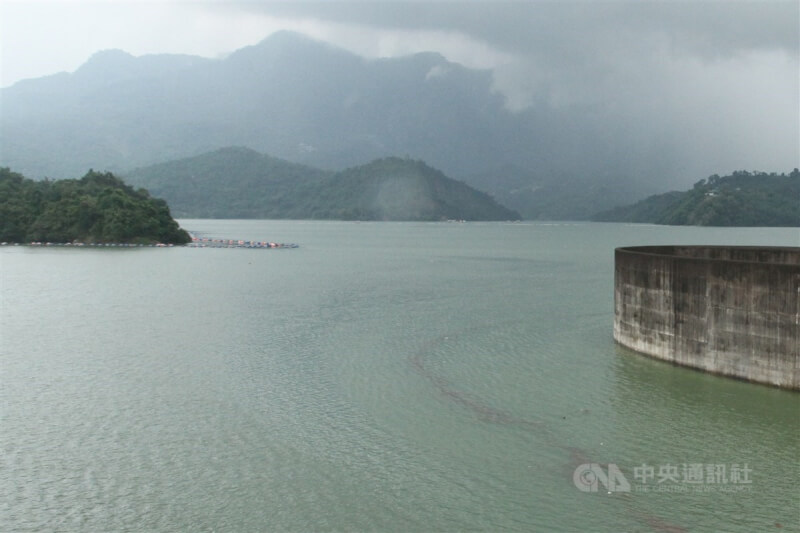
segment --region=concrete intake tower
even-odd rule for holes
[[[656,358],[718,374],[800,391],[800,248],[701,246],[675,246],[618,247],[615,251],[615,310],[614,339],[622,345]]]

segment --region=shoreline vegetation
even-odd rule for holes
[[[0,169],[0,247],[19,246],[73,248],[120,248],[184,246],[198,248],[249,248],[253,249],[298,248],[297,244],[247,240],[213,239],[194,235],[181,228],[176,220],[171,216],[169,207],[164,199],[154,198],[144,187],[136,190],[110,172],[101,173],[91,170],[81,179],[32,181],[6,167]]]
[[[592,217],[593,222],[623,222],[705,226],[736,227],[758,226],[765,227],[800,227],[800,171],[796,168],[789,174],[737,171],[728,176],[721,177],[716,174],[695,183],[692,189],[681,192],[675,191],[651,196],[634,204],[615,208]]]
[[[13,243],[72,243],[77,245],[81,243],[128,245],[173,245],[191,243],[191,236],[173,219],[166,201],[151,196],[144,188],[136,190],[111,173],[90,171],[81,179],[34,181],[6,168],[0,168],[0,242]]]
[[[224,240],[199,238],[182,229],[172,216],[166,200],[154,197],[144,187],[136,189],[112,173],[90,171],[80,179],[52,180],[31,180],[7,168],[0,168],[0,245],[79,247],[127,247],[184,245],[206,248],[294,248],[298,245],[264,241]],[[265,194],[277,182],[262,165],[267,158],[275,166],[275,161],[252,151],[241,149],[224,149],[210,155],[214,157],[222,155],[237,161],[243,157],[253,159],[251,168],[241,186],[261,181],[256,188],[260,194],[249,194],[251,203],[274,217],[257,217],[256,212],[235,210],[236,203],[221,202],[220,209],[227,203],[230,211],[220,211],[210,218],[301,218],[362,221],[377,220],[415,220],[419,221],[480,220],[519,219],[517,214],[493,202],[491,197],[448,178],[420,161],[396,158],[386,158],[336,174],[308,177],[295,166],[291,176],[282,179],[298,188],[287,194]],[[593,217],[592,221],[650,223],[666,225],[800,227],[800,171],[795,169],[789,174],[738,171],[726,177],[715,175],[699,181],[688,191],[654,195],[631,205],[615,208]],[[161,186],[171,202],[181,204],[182,172],[174,172],[172,188]],[[208,179],[222,186],[221,169],[210,166]],[[223,194],[211,187],[206,192]]]

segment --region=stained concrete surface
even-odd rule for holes
[[[615,249],[615,314],[614,337],[620,344],[657,358],[719,374],[800,391],[800,248],[689,246],[641,246]]]

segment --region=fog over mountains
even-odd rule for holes
[[[700,179],[670,136],[661,130],[644,134],[647,125],[628,131],[609,119],[615,107],[594,105],[532,106],[516,111],[509,110],[502,95],[494,90],[491,71],[464,68],[433,52],[389,59],[368,59],[292,32],[278,32],[256,45],[239,50],[220,60],[176,55],[133,56],[118,50],[98,52],[76,71],[21,82],[2,90],[0,125],[0,165],[32,177],[70,178],[82,175],[90,168],[123,172],[142,166],[187,157],[233,145],[251,148],[265,154],[334,171],[385,156],[406,156],[421,160],[496,197],[528,218],[553,217],[538,204],[580,199],[557,217],[579,217]]]
[[[456,174],[491,167],[495,161],[504,161],[503,153],[522,154],[524,143],[517,130],[525,124],[503,109],[502,100],[490,92],[490,73],[463,69],[432,53],[396,59],[368,61],[344,51],[289,32],[279,32],[255,46],[244,48],[219,61],[185,56],[147,56],[136,58],[117,50],[98,52],[74,73],[26,81],[2,91],[2,119],[3,163],[30,175],[70,177],[92,166],[123,170],[232,145],[246,146],[277,157],[333,169],[363,163],[378,156],[410,154]]]

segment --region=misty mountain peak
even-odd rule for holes
[[[257,46],[284,47],[294,48],[300,46],[306,46],[325,47],[336,48],[333,46],[312,38],[304,34],[298,32],[287,30],[281,30],[271,34],[262,40]]]
[[[91,55],[86,64],[100,65],[112,63],[116,63],[120,61],[135,59],[135,56],[121,49],[107,49],[98,51]]]
[[[137,57],[118,49],[102,50],[94,54],[80,67],[73,74],[75,82],[93,87],[102,86],[127,80],[156,78],[171,74],[177,71],[198,66],[211,60],[195,56],[175,54],[156,54]]]
[[[107,49],[95,53],[82,65],[75,71],[75,75],[83,75],[93,73],[113,74],[115,72],[130,66],[136,59],[134,56],[120,49]]]
[[[255,45],[245,47],[234,52],[228,57],[228,61],[235,63],[276,64],[287,62],[318,61],[345,61],[356,62],[361,61],[360,57],[334,45],[316,40],[303,34],[286,30],[281,30],[270,35]]]

